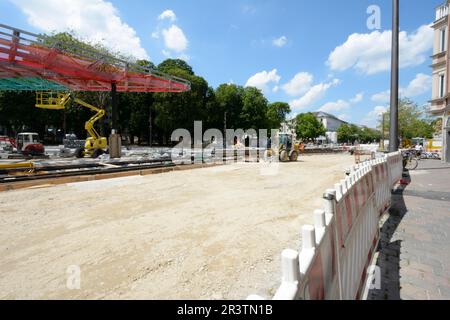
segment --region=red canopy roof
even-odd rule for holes
[[[111,91],[111,84],[116,83],[118,92],[184,92],[190,90],[190,83],[186,80],[158,72],[149,68],[140,66],[123,60],[117,59],[81,48],[74,48],[77,54],[72,53],[72,50],[59,50],[57,43],[51,46],[42,44],[46,38],[21,30],[0,24],[0,79],[39,78],[55,82],[74,91]]]

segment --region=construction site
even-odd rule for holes
[[[57,147],[43,146],[35,132],[23,132],[14,138],[2,137],[3,152],[0,164],[0,253],[0,299],[244,299],[249,293],[257,291],[271,297],[279,284],[280,252],[285,247],[297,248],[301,246],[299,235],[301,225],[313,223],[311,212],[322,205],[322,191],[344,178],[355,162],[355,157],[342,148],[308,151],[294,143],[290,135],[280,135],[280,149],[253,148],[257,155],[256,161],[250,161],[248,155],[250,148],[244,146],[240,158],[236,153],[236,148],[218,150],[178,150],[166,148],[123,147],[115,123],[119,106],[115,96],[117,92],[162,92],[181,93],[191,89],[188,81],[136,65],[76,48],[62,49],[56,44],[47,44],[44,37],[0,24],[0,86],[1,90],[36,91],[36,108],[62,110],[70,100],[93,113],[85,124],[88,139]],[[104,110],[83,101],[73,94],[80,91],[109,91],[112,98],[112,131],[109,137],[102,137],[94,127],[105,114]],[[258,158],[276,157],[276,174],[261,174],[265,167]],[[74,291],[67,283],[73,266],[79,271],[80,281]]]
[[[321,205],[320,196],[322,191],[343,177],[346,169],[353,164],[354,158],[346,154],[325,156],[308,156],[295,163],[286,163],[281,166],[277,176],[261,176],[259,164],[233,164],[144,176],[137,176],[30,188],[0,193],[1,221],[1,298],[56,298],[107,299],[117,298],[142,299],[243,299],[252,291],[265,292],[270,297],[279,282],[280,252],[284,247],[299,248],[299,225],[311,222],[311,212]],[[67,276],[66,269],[72,265],[79,265],[82,273],[80,290],[68,290],[66,286]],[[22,199],[19,204],[10,198]]]

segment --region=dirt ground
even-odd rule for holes
[[[243,299],[254,293],[269,297],[274,293],[280,282],[280,253],[285,248],[298,248],[300,244],[299,232],[301,225],[312,222],[312,210],[322,207],[321,194],[344,176],[344,171],[354,163],[354,157],[346,155],[318,155],[303,157],[300,162],[280,164],[278,176],[262,176],[258,164],[238,164],[140,177],[132,177],[5,192],[0,193],[0,299],[115,299]],[[69,271],[72,265],[79,266],[81,273],[81,287],[77,290],[68,289],[67,282],[72,277]]]

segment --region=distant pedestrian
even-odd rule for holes
[[[299,147],[301,154],[303,154],[305,153],[305,145],[303,141],[299,144],[301,145]]]
[[[415,149],[417,156],[421,156],[421,155],[424,151],[424,149],[423,144],[417,144],[415,147]]]

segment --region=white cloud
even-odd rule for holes
[[[160,37],[160,32],[158,31],[154,31],[153,33],[152,31],[151,37],[155,39],[159,39]]]
[[[352,98],[347,101],[341,99],[335,102],[329,102],[320,107],[318,111],[327,112],[327,113],[340,112],[348,109],[353,105],[358,103],[362,101],[364,97],[364,93],[358,93]]]
[[[172,22],[176,21],[176,17],[175,13],[171,10],[166,10],[160,14],[158,18],[158,20],[163,20],[167,19],[171,21]]]
[[[314,86],[309,89],[305,94],[305,95],[298,99],[296,99],[290,102],[292,109],[302,109],[310,106],[317,101],[321,99],[330,88],[336,86],[340,83],[340,79],[334,79],[333,81],[326,83],[321,83]]]
[[[361,92],[361,93],[356,94],[356,96],[354,98],[350,99],[350,103],[355,104],[361,102],[364,98],[364,93]]]
[[[341,111],[350,108],[350,103],[346,101],[342,100],[339,100],[335,102],[329,102],[323,105],[319,110],[320,111],[324,112],[331,113],[335,111]]]
[[[161,52],[167,59],[181,59],[185,61],[189,61],[190,60],[190,56],[188,54],[182,53],[177,55],[177,54],[174,55],[172,51],[163,49]]]
[[[336,48],[329,56],[327,63],[332,70],[337,71],[344,71],[353,68],[362,73],[370,75],[389,70],[390,66],[391,41],[392,33],[390,30],[381,32],[377,31],[370,33],[363,34],[355,33],[349,36],[346,42]],[[413,33],[408,33],[404,31],[400,32],[399,36],[400,46],[400,68],[420,65],[426,61],[433,46],[433,41],[434,33],[430,25],[423,25]]]
[[[274,87],[272,91],[275,93],[277,93],[279,90],[279,86],[277,85],[275,86]]]
[[[177,52],[181,52],[187,49],[188,43],[188,41],[182,29],[175,25],[172,25],[170,28],[162,30],[162,34],[164,39],[164,41],[166,48]]]
[[[179,55],[178,54],[177,59],[179,59],[183,60],[187,62],[188,61],[190,61],[191,57],[190,55],[183,53]]]
[[[376,106],[373,110],[368,113],[366,117],[362,120],[362,124],[367,126],[368,127],[372,128],[376,128],[382,115],[383,114],[387,112],[388,108],[384,106]]]
[[[151,33],[152,38],[157,39],[163,38],[164,44],[164,48],[161,53],[168,58],[175,58],[182,59],[186,61],[190,60],[190,56],[185,52],[188,48],[189,42],[183,30],[179,26],[173,23],[177,20],[175,12],[171,10],[166,10],[158,16],[157,20],[160,21],[155,31]],[[163,23],[164,19],[170,21],[170,24],[163,27]]]
[[[390,100],[390,90],[388,90],[372,95],[371,100],[378,103],[388,103]]]
[[[311,87],[313,81],[313,77],[314,76],[309,73],[305,72],[300,72],[295,75],[294,78],[289,81],[289,82],[282,86],[283,89],[288,95],[293,96],[298,96],[303,94],[308,91]]]
[[[274,46],[281,47],[285,46],[287,43],[287,37],[285,36],[281,36],[280,38],[274,39],[272,43],[273,43]]]
[[[411,98],[419,96],[425,94],[431,90],[432,82],[432,77],[423,73],[419,73],[408,85],[406,88],[400,88],[399,93],[401,97],[405,97]],[[378,103],[388,103],[390,100],[390,89],[382,92],[375,94],[371,97],[371,100]]]
[[[110,1],[102,0],[11,0],[26,16],[29,24],[45,32],[58,32],[72,30],[85,40],[96,43],[100,43],[109,48],[115,51],[141,59],[150,59],[144,48],[141,46],[141,42],[134,29],[124,22],[121,19],[118,11]]]
[[[273,69],[273,70],[269,72],[265,71],[260,72],[256,74],[249,78],[245,86],[248,87],[255,87],[263,91],[263,92],[267,92],[268,90],[268,85],[271,83],[278,84],[281,78],[277,73],[277,69]]]
[[[404,97],[412,97],[419,96],[431,90],[432,82],[432,77],[428,75],[420,73],[416,75],[415,79],[412,80],[406,88],[401,89],[401,95]],[[431,97],[431,92],[430,95]]]
[[[347,114],[341,114],[337,116],[338,118],[339,119],[346,122],[350,121],[350,116]]]

